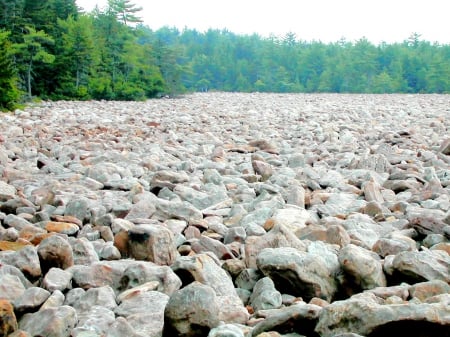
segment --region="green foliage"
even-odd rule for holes
[[[325,44],[318,41],[300,41],[292,31],[281,38],[274,37],[264,38],[258,35],[237,35],[225,29],[221,30],[210,29],[205,32],[188,29],[181,31],[175,28],[164,27],[154,31],[142,25],[139,16],[141,9],[128,0],[108,0],[106,10],[96,9],[90,13],[79,12],[75,0],[3,0],[0,4],[0,109],[13,109],[16,103],[22,100],[21,96],[25,91],[29,99],[71,99],[142,100],[163,95],[175,95],[189,91],[206,91],[211,90],[253,92],[311,92],[392,93],[396,92],[415,93],[450,93],[450,45],[433,44],[422,40],[420,34],[414,33],[401,43],[374,45],[365,38],[350,42],[343,39],[334,43]]]
[[[12,110],[17,107],[17,103],[20,97],[20,92],[17,86],[17,77],[13,65],[13,59],[11,43],[8,38],[11,33],[0,30],[0,111],[7,110]]]

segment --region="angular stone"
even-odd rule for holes
[[[416,298],[423,302],[429,298],[441,294],[450,294],[450,285],[444,281],[438,280],[430,280],[432,281],[417,283],[413,285],[409,288],[409,292],[412,298]]]
[[[289,230],[285,226],[281,225],[275,225],[269,232],[264,235],[260,236],[249,236],[246,241],[245,248],[245,258],[246,266],[250,268],[256,268],[256,260],[258,255],[263,249],[268,248],[291,247],[300,250],[306,251],[306,244],[300,240]]]
[[[322,308],[318,305],[299,303],[301,304],[296,304],[286,307],[274,310],[270,310],[266,318],[255,326],[251,333],[251,336],[262,336],[265,331],[278,331],[282,333],[287,333],[293,331],[299,334],[307,336],[315,336],[314,328],[319,318]]]
[[[12,265],[18,268],[27,276],[31,279],[38,279],[41,275],[41,268],[39,259],[36,247],[30,245],[26,245],[21,249],[14,252],[0,252],[0,261],[2,261],[6,264]]]
[[[77,314],[74,308],[67,306],[63,306],[55,308],[49,308],[30,314],[26,314],[19,320],[19,328],[26,331],[33,336],[64,337],[69,337],[71,331],[76,325],[78,323]]]
[[[15,313],[14,312],[14,308],[12,304],[9,300],[5,299],[0,299],[0,336],[8,336],[12,333],[18,329],[18,325]]]
[[[323,309],[320,315],[318,323],[315,328],[315,332],[324,337],[333,337],[340,334],[352,332],[365,336],[392,336],[396,335],[413,336],[427,336],[431,330],[434,336],[442,336],[446,334],[450,320],[449,309],[447,303],[434,303],[430,304],[426,303],[418,304],[411,303],[387,305],[382,302],[371,293],[365,293],[356,295],[347,300],[341,301],[336,301]]]
[[[216,327],[220,324],[219,313],[220,309],[217,300],[215,291],[209,286],[196,282],[194,282],[174,293],[170,298],[166,306],[164,314],[164,326],[163,337],[182,336],[206,336],[212,328]]]
[[[146,292],[134,293],[125,298],[114,311],[116,315],[125,317],[137,333],[150,336],[162,336],[162,332],[164,324],[164,311],[170,297],[167,295],[157,291],[144,291]]]
[[[38,247],[37,251],[41,264],[41,268],[44,275],[50,268],[55,267],[65,269],[73,265],[74,261],[73,256],[73,251],[71,246],[68,241],[61,237],[56,235],[47,238],[42,241]]]
[[[48,232],[52,232],[69,235],[75,235],[79,230],[79,226],[73,223],[61,222],[55,222],[51,221],[47,223],[46,222],[45,228]]]
[[[357,292],[359,290],[354,290],[355,287],[364,290],[371,289],[377,287],[382,287],[386,286],[386,278],[384,274],[382,265],[378,255],[374,253],[352,244],[350,244],[339,250],[339,261],[346,276],[344,283],[349,283],[354,286],[352,290]]]
[[[330,257],[321,256],[314,253],[303,252],[293,248],[287,247],[280,248],[267,248],[261,251],[257,258],[257,266],[264,274],[272,279],[280,292],[302,297],[308,301],[315,296],[330,301],[334,296],[337,291],[337,283],[335,279],[339,266],[337,255],[327,261]]]
[[[6,300],[13,301],[21,297],[25,290],[26,290],[19,277],[15,275],[10,275],[6,274],[2,275],[0,273],[0,299],[4,299]]]
[[[24,291],[22,295],[13,302],[14,307],[16,312],[21,313],[32,311],[36,311],[49,297],[51,295],[49,291],[38,287],[30,287]]]
[[[277,291],[273,282],[269,277],[265,277],[259,280],[258,280],[253,288],[253,291],[249,303],[256,312],[260,310],[275,309],[280,308],[282,304],[282,300],[281,293]]]
[[[1,202],[12,199],[16,197],[16,188],[13,186],[3,181],[0,181],[0,202]]]
[[[58,268],[53,267],[48,271],[44,277],[42,282],[42,286],[46,289],[51,292],[56,291],[54,290],[64,291],[71,288],[72,273]]]
[[[414,283],[426,281],[439,280],[449,283],[450,281],[450,257],[447,253],[443,252],[424,250],[426,251],[408,251],[397,254],[393,260],[392,264],[394,275],[401,280],[410,283],[410,282]]]
[[[144,260],[153,262],[159,265],[171,265],[175,260],[178,255],[172,232],[162,225],[137,225],[128,231],[128,250],[131,256],[138,260]]]

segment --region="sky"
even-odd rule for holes
[[[294,32],[299,40],[310,41],[335,42],[343,38],[351,42],[364,37],[376,44],[383,42],[391,43],[404,41],[413,33],[420,33],[421,39],[442,44],[450,44],[450,0],[275,0],[145,0],[130,1],[143,9],[139,14],[146,25],[155,30],[164,26],[175,27],[181,30],[185,28],[194,29],[202,32],[210,29],[226,29],[237,34],[251,34],[256,33],[264,37],[274,36],[282,37],[289,32]],[[77,5],[88,11],[92,10],[96,4],[103,9],[107,0],[77,0]]]

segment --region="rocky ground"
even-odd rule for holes
[[[450,95],[297,95],[209,93],[143,102],[45,102],[11,114],[0,114],[0,336],[93,337],[207,336],[211,337],[318,336],[450,336]]]

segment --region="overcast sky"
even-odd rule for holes
[[[414,32],[420,33],[422,39],[443,44],[450,44],[450,0],[308,0],[219,0],[131,0],[135,4],[143,8],[140,14],[145,24],[155,30],[163,26],[176,27],[181,30],[185,27],[205,31],[210,28],[225,29],[240,34],[249,34],[256,33],[266,37],[270,35],[283,36],[288,32],[294,32],[298,39],[309,41],[335,42],[344,37],[350,41],[365,37],[377,44],[383,41],[390,43],[403,41]],[[94,8],[97,3],[102,9],[108,1],[104,0],[77,0],[78,5],[88,11]]]

